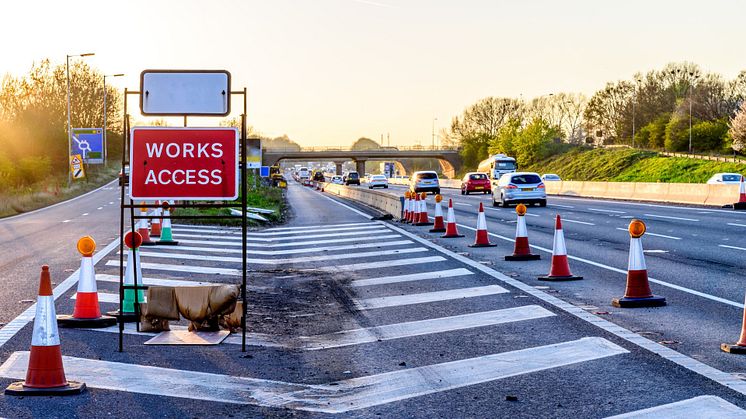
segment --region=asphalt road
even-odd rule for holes
[[[548,270],[548,261],[509,263],[501,261],[513,245],[499,237],[490,237],[500,245],[487,249],[472,249],[475,205],[481,197],[458,197],[458,220],[465,238],[446,240],[426,232],[426,228],[369,220],[374,211],[295,184],[290,185],[288,197],[294,216],[286,226],[250,233],[249,352],[241,353],[237,336],[230,336],[219,346],[152,346],[143,344],[153,336],[127,329],[123,353],[117,352],[117,335],[110,330],[60,329],[67,379],[83,379],[90,389],[83,396],[41,399],[0,396],[0,417],[324,417],[333,414],[356,417],[603,417],[659,407],[665,417],[742,417],[746,407],[746,383],[730,374],[745,358],[717,353],[719,343],[701,348],[692,339],[677,344],[658,344],[689,328],[687,336],[718,334],[718,328],[729,330],[727,341],[737,339],[738,319],[726,319],[726,314],[739,316],[737,307],[653,284],[655,291],[669,298],[670,305],[660,309],[628,310],[610,309],[608,300],[624,291],[624,274],[595,265],[572,260],[573,271],[588,278],[577,283],[547,284],[534,279]],[[235,229],[177,225],[173,231],[180,246],[142,249],[143,273],[148,284],[194,285],[197,282],[235,284],[240,281],[240,233]],[[653,215],[656,207],[619,207],[622,203],[550,200],[550,209],[531,208],[528,218],[531,243],[551,248],[551,215],[561,207],[563,216],[590,224],[564,223],[570,253],[611,267],[626,268],[627,233],[618,230],[640,211]],[[31,322],[20,327],[18,332],[0,329],[0,387],[24,377],[30,340]],[[117,250],[101,246],[95,264],[102,309],[116,308]],[[660,266],[682,264],[672,257],[674,247],[664,247],[646,236],[646,249],[670,251],[647,255],[651,276],[665,281],[692,281],[687,271],[669,278]],[[513,237],[513,210],[488,211],[490,232]],[[75,288],[58,287],[57,313],[70,313]],[[78,231],[56,233],[60,240],[70,241],[69,270],[77,267],[77,255],[73,254]],[[697,210],[666,210],[665,214],[676,217],[702,220]],[[117,232],[116,213],[98,227]],[[650,232],[674,235],[663,230],[664,223],[649,222]],[[46,242],[47,229],[25,239]],[[697,216],[679,217],[677,211],[694,211]],[[32,272],[32,288],[36,287],[38,266]],[[624,214],[595,211],[612,207]],[[697,346],[703,356],[684,351]],[[83,202],[65,204],[73,209]]]

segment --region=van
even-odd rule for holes
[[[414,172],[410,180],[410,190],[416,193],[423,192],[431,192],[435,194],[440,194],[440,188],[438,174],[434,171],[418,171]]]

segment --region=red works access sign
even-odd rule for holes
[[[232,200],[238,198],[238,130],[234,128],[177,128],[155,127],[134,127],[131,132],[130,155],[130,197],[134,200]]]

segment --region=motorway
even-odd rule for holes
[[[336,415],[363,417],[604,417],[655,408],[665,417],[746,417],[746,384],[737,373],[746,372],[746,358],[719,352],[719,343],[738,339],[742,309],[741,250],[721,245],[746,248],[746,240],[739,241],[739,224],[746,225],[746,217],[729,211],[550,197],[548,208],[529,207],[529,239],[543,259],[535,262],[504,262],[501,256],[511,253],[515,224],[515,210],[487,207],[488,228],[497,248],[471,249],[477,204],[490,196],[460,196],[457,191],[442,191],[456,202],[456,214],[463,239],[443,239],[421,227],[371,220],[377,213],[369,208],[291,183],[287,194],[293,217],[287,225],[250,232],[249,351],[242,354],[236,335],[216,346],[144,346],[151,336],[128,327],[123,354],[116,351],[115,330],[60,329],[67,378],[87,381],[89,392],[79,396],[37,399],[0,396],[0,417],[297,417]],[[3,264],[3,274],[16,268],[13,299],[34,299],[40,263],[53,264],[57,313],[69,313],[74,305],[75,283],[66,278],[79,262],[73,247],[78,236],[92,231],[100,246],[94,258],[102,309],[116,308],[117,249],[107,245],[116,239],[118,214],[101,204],[117,203],[113,187],[26,217],[27,223],[48,225],[25,233],[24,240],[37,246],[23,258],[30,267],[23,272],[12,263]],[[180,246],[143,249],[145,284],[239,283],[240,279],[240,231],[234,228],[176,225],[173,232]],[[623,295],[629,236],[624,230],[632,217],[644,218],[650,230],[643,240],[654,292],[667,297],[670,304],[664,308],[624,310],[610,307],[610,299]],[[0,331],[0,386],[24,377],[32,328],[28,316],[15,317],[22,308],[3,305],[3,315],[16,319]],[[553,232],[553,214],[562,213],[572,271],[586,279],[568,283],[540,283],[535,277],[547,273]],[[66,231],[68,218],[86,219],[82,207],[102,208],[97,224]],[[3,240],[13,239],[13,229],[26,228],[20,219],[10,220]],[[61,253],[57,260],[44,257],[54,247]],[[387,192],[400,195],[405,189],[393,186]]]

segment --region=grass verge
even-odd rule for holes
[[[247,196],[247,206],[252,207],[274,210],[273,214],[260,214],[269,220],[269,222],[262,222],[249,219],[248,226],[260,226],[265,227],[284,223],[287,217],[287,207],[285,193],[286,189],[274,188],[261,186],[256,189],[249,190]],[[183,219],[174,221],[185,224],[210,225],[241,226],[241,218],[227,218],[225,219]],[[174,210],[173,215],[230,215],[230,210],[226,208],[203,209],[193,208],[179,208]],[[241,207],[241,201],[239,196],[239,200],[231,201],[235,206],[239,211]]]

